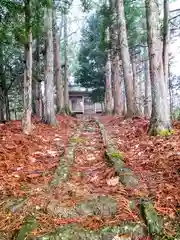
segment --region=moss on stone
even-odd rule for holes
[[[57,168],[53,179],[51,182],[51,187],[55,187],[56,186],[60,183],[66,182],[68,180],[70,173],[70,168],[72,167],[74,159],[74,150],[77,144],[81,139],[82,142],[82,138],[79,138],[81,130],[83,125],[81,124],[77,129],[77,130],[73,136],[69,141],[67,152],[67,155],[60,158],[60,162],[58,167]]]
[[[113,150],[115,151],[112,151],[107,154],[111,155],[109,156],[116,159],[120,159],[123,160],[124,158],[124,153],[119,151]]]
[[[47,208],[49,213],[53,215],[57,215],[57,216],[62,218],[83,217],[98,215],[106,217],[107,216],[111,216],[115,214],[116,212],[116,201],[113,199],[109,197],[104,196],[100,196],[90,200],[79,204],[74,207],[68,207],[60,206],[58,201],[51,201],[48,206]]]
[[[26,239],[26,238],[37,226],[36,218],[33,216],[28,216],[23,225],[19,231],[17,235],[16,240],[22,240]]]
[[[158,236],[163,233],[163,220],[157,213],[154,208],[153,203],[147,200],[141,200],[141,205],[140,203],[141,210],[141,214],[144,219],[146,224],[148,228],[149,234],[153,235]]]
[[[72,143],[81,143],[85,142],[85,139],[81,137],[74,137],[70,138],[69,142]]]
[[[34,240],[85,240],[112,240],[117,234],[121,234],[130,233],[134,236],[137,237],[141,237],[145,235],[144,227],[141,224],[137,223],[133,223],[129,222],[131,223],[122,223],[117,226],[109,227],[104,227],[102,228],[98,231],[94,231],[83,228],[76,224],[71,224],[63,226],[56,230],[54,233],[48,234],[45,236],[38,237]]]
[[[126,168],[121,168],[119,172],[119,170],[116,166],[115,169],[118,169],[118,173],[117,171],[120,180],[126,187],[130,187],[130,188],[134,187],[138,185],[138,179],[130,169]]]
[[[123,153],[116,151],[112,146],[106,151],[105,156],[107,160],[107,164],[108,163],[114,167],[116,172],[118,175],[121,182],[122,183],[127,187],[133,187],[137,185],[138,183],[138,179],[133,173],[130,169],[124,167],[125,165],[124,161],[123,160]]]

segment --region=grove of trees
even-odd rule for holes
[[[137,116],[144,116],[150,119],[149,134],[156,135],[163,131],[171,132],[171,119],[173,115],[173,99],[174,89],[178,88],[179,79],[169,73],[171,60],[169,44],[179,33],[178,25],[180,20],[180,8],[171,12],[169,6],[169,0],[126,0],[92,1],[82,0],[81,5],[84,11],[87,11],[87,21],[83,24],[81,33],[80,48],[78,54],[78,65],[74,75],[77,83],[86,88],[92,88],[91,97],[92,101],[104,103],[106,114],[112,114],[123,115],[130,118]],[[70,24],[68,16],[72,1],[56,0],[29,0],[17,1],[1,0],[0,5],[0,121],[22,118],[22,126],[24,133],[29,134],[32,129],[32,114],[38,115],[46,124],[56,125],[56,113],[63,114],[70,114],[69,103],[69,78],[70,72],[68,54],[68,25]]]

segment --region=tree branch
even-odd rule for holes
[[[173,21],[172,20],[177,18],[180,17],[180,14],[177,15],[169,19],[169,21]]]

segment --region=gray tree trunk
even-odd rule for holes
[[[134,115],[137,116],[141,115],[139,106],[140,98],[140,87],[138,79],[136,67],[137,61],[135,53],[133,51],[131,59],[132,64],[133,80],[133,92],[134,108]]]
[[[146,55],[147,50],[145,50],[145,54],[144,71],[145,87],[145,91],[144,108],[144,114],[146,118],[150,118],[151,114],[151,107],[152,103],[151,98],[151,85],[150,81],[149,66],[149,59],[147,59],[148,57],[148,52]]]
[[[118,115],[123,115],[123,100],[122,83],[122,79],[120,71],[121,71],[120,67],[120,63],[119,56],[116,54],[113,59],[112,62],[113,81],[114,97],[114,113]]]
[[[5,83],[4,67],[3,56],[3,48],[0,42],[0,122],[5,121],[4,105],[4,99]]]
[[[11,120],[11,116],[10,112],[9,101],[8,93],[6,90],[5,100],[5,104],[6,116],[6,120],[9,121]]]
[[[44,118],[45,122],[49,124],[54,125],[56,124],[55,108],[54,99],[54,83],[53,79],[54,75],[53,68],[54,59],[53,48],[53,38],[52,19],[52,8],[48,8],[44,11],[46,11],[45,16],[45,20],[46,40],[46,52],[45,71],[45,99],[46,97],[45,104],[45,114]]]
[[[42,118],[43,114],[42,113],[42,104],[43,98],[42,100],[41,85],[41,77],[40,60],[40,40],[38,36],[36,43],[36,66],[37,76],[35,90],[35,104],[36,114],[40,117]]]
[[[0,122],[1,122],[5,121],[4,112],[4,99],[2,89],[0,86]]]
[[[113,14],[112,17],[112,23],[110,29],[110,40],[112,45],[111,52],[111,67],[112,87],[112,91],[114,102],[114,107],[113,112],[118,115],[123,115],[123,98],[122,85],[122,81],[120,65],[120,55],[118,50],[119,42],[119,35],[118,22],[117,1],[115,0],[110,0],[110,7]]]
[[[152,112],[149,130],[150,135],[155,135],[159,134],[163,131],[169,132],[171,128],[170,114],[167,96],[167,84],[164,79],[163,65],[162,56],[162,44],[160,36],[159,15],[156,4],[155,0],[145,0],[146,8],[147,25],[148,35],[148,44],[150,64],[150,77],[151,81],[152,101]]]
[[[68,48],[68,44],[67,27],[67,15],[65,12],[64,19],[64,40],[65,44],[64,49],[64,61],[65,59],[64,66],[64,110],[66,114],[69,114],[70,113],[69,102],[69,87],[68,70],[68,58],[67,54]]]
[[[24,79],[24,105],[23,109],[24,109],[22,120],[22,124],[23,132],[26,134],[30,134],[32,129],[32,123],[31,119],[32,111],[32,33],[30,28],[29,30],[28,39],[28,43],[25,47],[25,60]]]
[[[106,66],[106,82],[105,97],[105,105],[106,113],[108,114],[112,114],[113,106],[112,107],[113,102],[112,95],[112,88],[111,73],[111,66],[110,55],[108,54]]]
[[[24,104],[23,111],[24,109],[22,120],[22,124],[23,132],[26,134],[30,134],[32,130],[32,121],[31,117],[32,113],[32,37],[31,18],[31,5],[30,0],[26,0],[25,3],[25,19],[26,33],[28,37],[28,41],[25,45],[25,60],[24,79]]]
[[[126,22],[125,17],[124,8],[124,4],[123,0],[117,0],[118,12],[118,20],[120,35],[119,33],[121,59],[122,61],[122,65],[124,76],[125,87],[127,108],[127,117],[132,117],[134,114],[133,93],[133,76],[131,63],[130,58],[128,43],[127,36]]]
[[[164,79],[166,83],[167,87],[168,85],[169,68],[169,38],[170,34],[169,23],[169,0],[164,0],[164,11],[163,28],[163,59],[164,75]]]
[[[62,113],[64,109],[64,93],[62,76],[61,71],[61,64],[60,47],[60,33],[59,35],[57,31],[56,16],[56,10],[54,6],[53,13],[53,33],[54,51],[54,57],[55,75],[56,93],[56,99],[57,111],[58,113]],[[60,31],[61,33],[61,28]]]

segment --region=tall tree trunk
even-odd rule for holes
[[[28,43],[25,47],[25,60],[24,79],[24,102],[23,111],[24,109],[22,120],[22,124],[23,132],[26,134],[30,134],[32,129],[32,123],[31,119],[32,109],[32,34],[31,30],[29,30]]]
[[[1,86],[0,88],[0,122],[1,122],[5,121],[4,112],[4,100]]]
[[[17,116],[16,105],[16,101],[14,101],[14,106],[13,104],[14,108],[14,120],[17,120]]]
[[[32,114],[35,115],[36,113],[36,81],[38,80],[33,79],[32,82]]]
[[[141,71],[138,75],[139,89],[138,95],[137,96],[139,101],[139,105],[138,110],[139,108],[139,114],[140,116],[144,116],[144,98],[145,94],[144,96],[145,88],[144,81],[144,77]]]
[[[106,113],[108,114],[112,114],[112,101],[113,103],[112,96],[112,88],[111,73],[111,63],[109,53],[107,57],[106,70],[106,82],[105,97],[105,103]]]
[[[145,0],[146,8],[147,25],[148,35],[148,44],[150,64],[151,92],[152,90],[152,112],[149,130],[150,135],[155,135],[159,134],[163,131],[170,131],[171,127],[170,115],[167,97],[167,84],[164,79],[163,65],[162,56],[162,44],[161,40],[160,35],[159,17],[155,0]]]
[[[8,94],[6,91],[5,100],[5,106],[6,116],[6,120],[9,121],[11,120],[10,112],[9,103],[9,99]]]
[[[66,114],[69,114],[70,113],[69,102],[69,87],[68,70],[68,61],[67,54],[68,48],[68,44],[67,27],[67,13],[65,13],[64,18],[64,40],[65,44],[64,49],[64,62],[65,60],[64,65],[64,110]]]
[[[54,6],[53,13],[53,33],[54,51],[54,57],[55,75],[56,93],[56,99],[57,111],[58,113],[62,113],[64,109],[64,102],[63,87],[63,83],[61,71],[61,66],[60,49],[60,33],[59,35],[57,31],[56,16],[56,10]],[[60,31],[61,33],[61,28]]]
[[[146,118],[150,118],[151,114],[151,88],[150,90],[151,86],[150,82],[149,67],[149,59],[146,58],[148,58],[148,54],[145,54],[144,71],[145,87],[145,91],[144,108],[144,114]],[[146,50],[145,50],[146,52],[148,51]]]
[[[164,79],[166,85],[166,89],[167,93],[166,93],[168,98],[170,97],[169,94],[169,88],[168,90],[169,82],[169,43],[170,35],[169,18],[169,0],[164,0],[164,10],[163,27],[163,55],[162,53],[163,61]],[[169,111],[171,112],[170,102],[169,101],[168,108],[169,106]]]
[[[53,51],[53,38],[52,19],[52,1],[51,3],[51,7],[48,8],[44,11],[46,11],[45,15],[45,19],[46,39],[46,50],[45,69],[45,114],[44,118],[45,122],[49,124],[54,125],[56,124],[55,108],[54,99],[54,83],[53,79],[54,75],[53,68],[54,64],[53,63],[54,58]]]
[[[133,96],[133,76],[131,63],[130,58],[128,43],[127,36],[126,22],[125,17],[124,8],[124,4],[123,0],[117,0],[118,19],[119,27],[120,34],[119,35],[120,49],[122,64],[124,76],[125,88],[126,93],[127,111],[127,117],[131,117],[134,115]]]
[[[140,99],[138,98],[140,97],[139,94],[140,94],[139,83],[137,74],[136,65],[136,60],[137,62],[136,56],[134,50],[132,53],[131,60],[132,64],[133,80],[133,92],[134,108],[134,115],[138,116],[142,114],[140,114],[139,103]]]
[[[23,132],[26,134],[30,134],[32,129],[31,115],[32,113],[32,38],[31,19],[31,4],[30,0],[25,0],[25,17],[26,33],[28,37],[28,42],[29,43],[25,44],[25,60],[24,79],[24,110],[22,120],[22,124]]]
[[[164,0],[164,11],[163,28],[163,59],[164,75],[164,79],[166,83],[166,84],[168,88],[168,84],[169,68],[169,37],[170,33],[169,24],[169,0]]]
[[[36,101],[35,105],[36,109],[36,113],[41,119],[43,115],[42,112],[42,106],[43,102],[41,86],[41,75],[40,58],[40,39],[38,35],[36,42],[36,69],[37,73],[36,88]]]
[[[1,42],[0,44],[0,122],[5,121],[4,105],[4,97],[5,93],[4,95],[5,89],[5,82],[4,67],[4,61],[3,50],[3,46]]]
[[[112,45],[111,52],[111,67],[112,75],[111,73],[112,81],[112,87],[113,91],[112,92],[114,100],[114,107],[113,112],[118,115],[123,115],[123,100],[122,85],[122,81],[120,65],[120,59],[118,50],[119,40],[118,21],[117,6],[117,1],[115,0],[110,0],[110,4],[111,12],[113,13],[112,18],[112,23],[110,29],[110,40]]]
[[[118,115],[123,115],[123,99],[122,84],[122,80],[120,72],[120,62],[119,57],[116,53],[116,55],[112,61],[112,64],[113,80],[114,96],[114,113]]]

